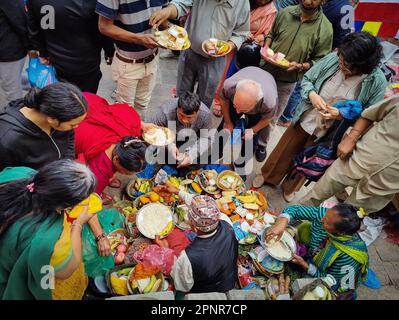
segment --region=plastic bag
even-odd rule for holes
[[[174,251],[168,248],[164,248],[157,245],[150,245],[142,252],[135,252],[134,257],[137,263],[141,263],[145,266],[154,267],[158,268],[163,274],[168,275],[170,274],[174,261]]]
[[[48,66],[41,63],[39,58],[30,58],[27,70],[29,83],[30,83],[31,87],[43,88],[48,85],[59,82],[57,81],[55,68],[52,66]]]
[[[94,236],[89,226],[85,225],[83,229],[82,235],[83,251],[83,258],[85,269],[86,274],[90,277],[94,278],[98,276],[104,276],[107,271],[115,267],[114,260],[113,256],[104,257],[100,257],[98,253],[97,244]],[[101,225],[105,234],[108,234],[113,231],[120,228],[124,228],[124,219],[123,215],[119,213],[116,209],[110,209],[101,211],[97,215]]]

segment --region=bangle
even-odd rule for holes
[[[105,233],[102,233],[102,234],[98,236],[95,238],[96,242],[98,242],[104,238],[106,237]]]
[[[72,227],[77,226],[82,230],[83,230],[83,226],[78,222],[76,220],[72,223]]]

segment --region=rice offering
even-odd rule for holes
[[[145,236],[149,238],[155,238],[156,235],[160,235],[171,223],[173,226],[173,221],[172,214],[169,208],[163,205],[159,204],[153,204],[145,206],[141,209],[139,215],[137,219],[137,224],[141,233]]]
[[[287,244],[282,240],[278,241],[275,239],[271,239],[269,242],[265,241],[265,244],[270,255],[271,255],[277,258],[275,259],[280,259],[284,261],[290,260],[292,257],[292,252]]]
[[[149,130],[143,134],[143,137],[145,141],[152,145],[159,146],[163,146],[167,145],[172,142],[173,142],[174,138],[174,136],[172,132],[167,128],[154,128]]]

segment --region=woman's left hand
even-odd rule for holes
[[[112,255],[111,254],[111,249],[109,241],[107,237],[105,237],[98,241],[97,246],[99,255],[103,257]]]
[[[309,267],[308,263],[301,257],[295,254],[294,253],[292,261],[291,262],[300,266],[304,269],[307,270]]]
[[[324,119],[329,120],[341,120],[343,119],[338,109],[333,107],[327,104],[326,109],[318,112],[323,116]]]
[[[265,39],[263,34],[261,34],[256,36],[255,36],[253,40],[256,43],[262,47],[264,46],[265,40]]]

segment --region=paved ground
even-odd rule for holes
[[[383,287],[378,290],[369,289],[363,286],[359,290],[359,299],[365,300],[372,299],[384,300],[399,299],[399,246],[389,243],[383,239],[383,234],[369,248],[371,259],[371,266],[381,280]],[[176,59],[161,59],[160,67],[161,71],[158,75],[157,83],[153,95],[148,112],[154,110],[165,100],[172,98],[172,94],[177,78],[177,63]],[[110,100],[110,95],[114,89],[114,84],[111,78],[111,71],[110,67],[103,64],[102,69],[104,75],[100,87],[98,94]],[[277,210],[284,208],[287,204],[282,197],[280,188],[276,188],[264,187],[264,191],[271,206]],[[282,127],[277,127],[272,134],[268,147],[268,154],[270,154],[276,144],[284,131]],[[254,176],[259,173],[262,165],[255,161],[252,174],[248,178],[248,183],[251,183]],[[297,195],[293,203],[304,195],[308,191],[304,187]],[[4,98],[0,90],[0,105],[4,105]],[[215,117],[213,120],[215,126],[219,123]]]

